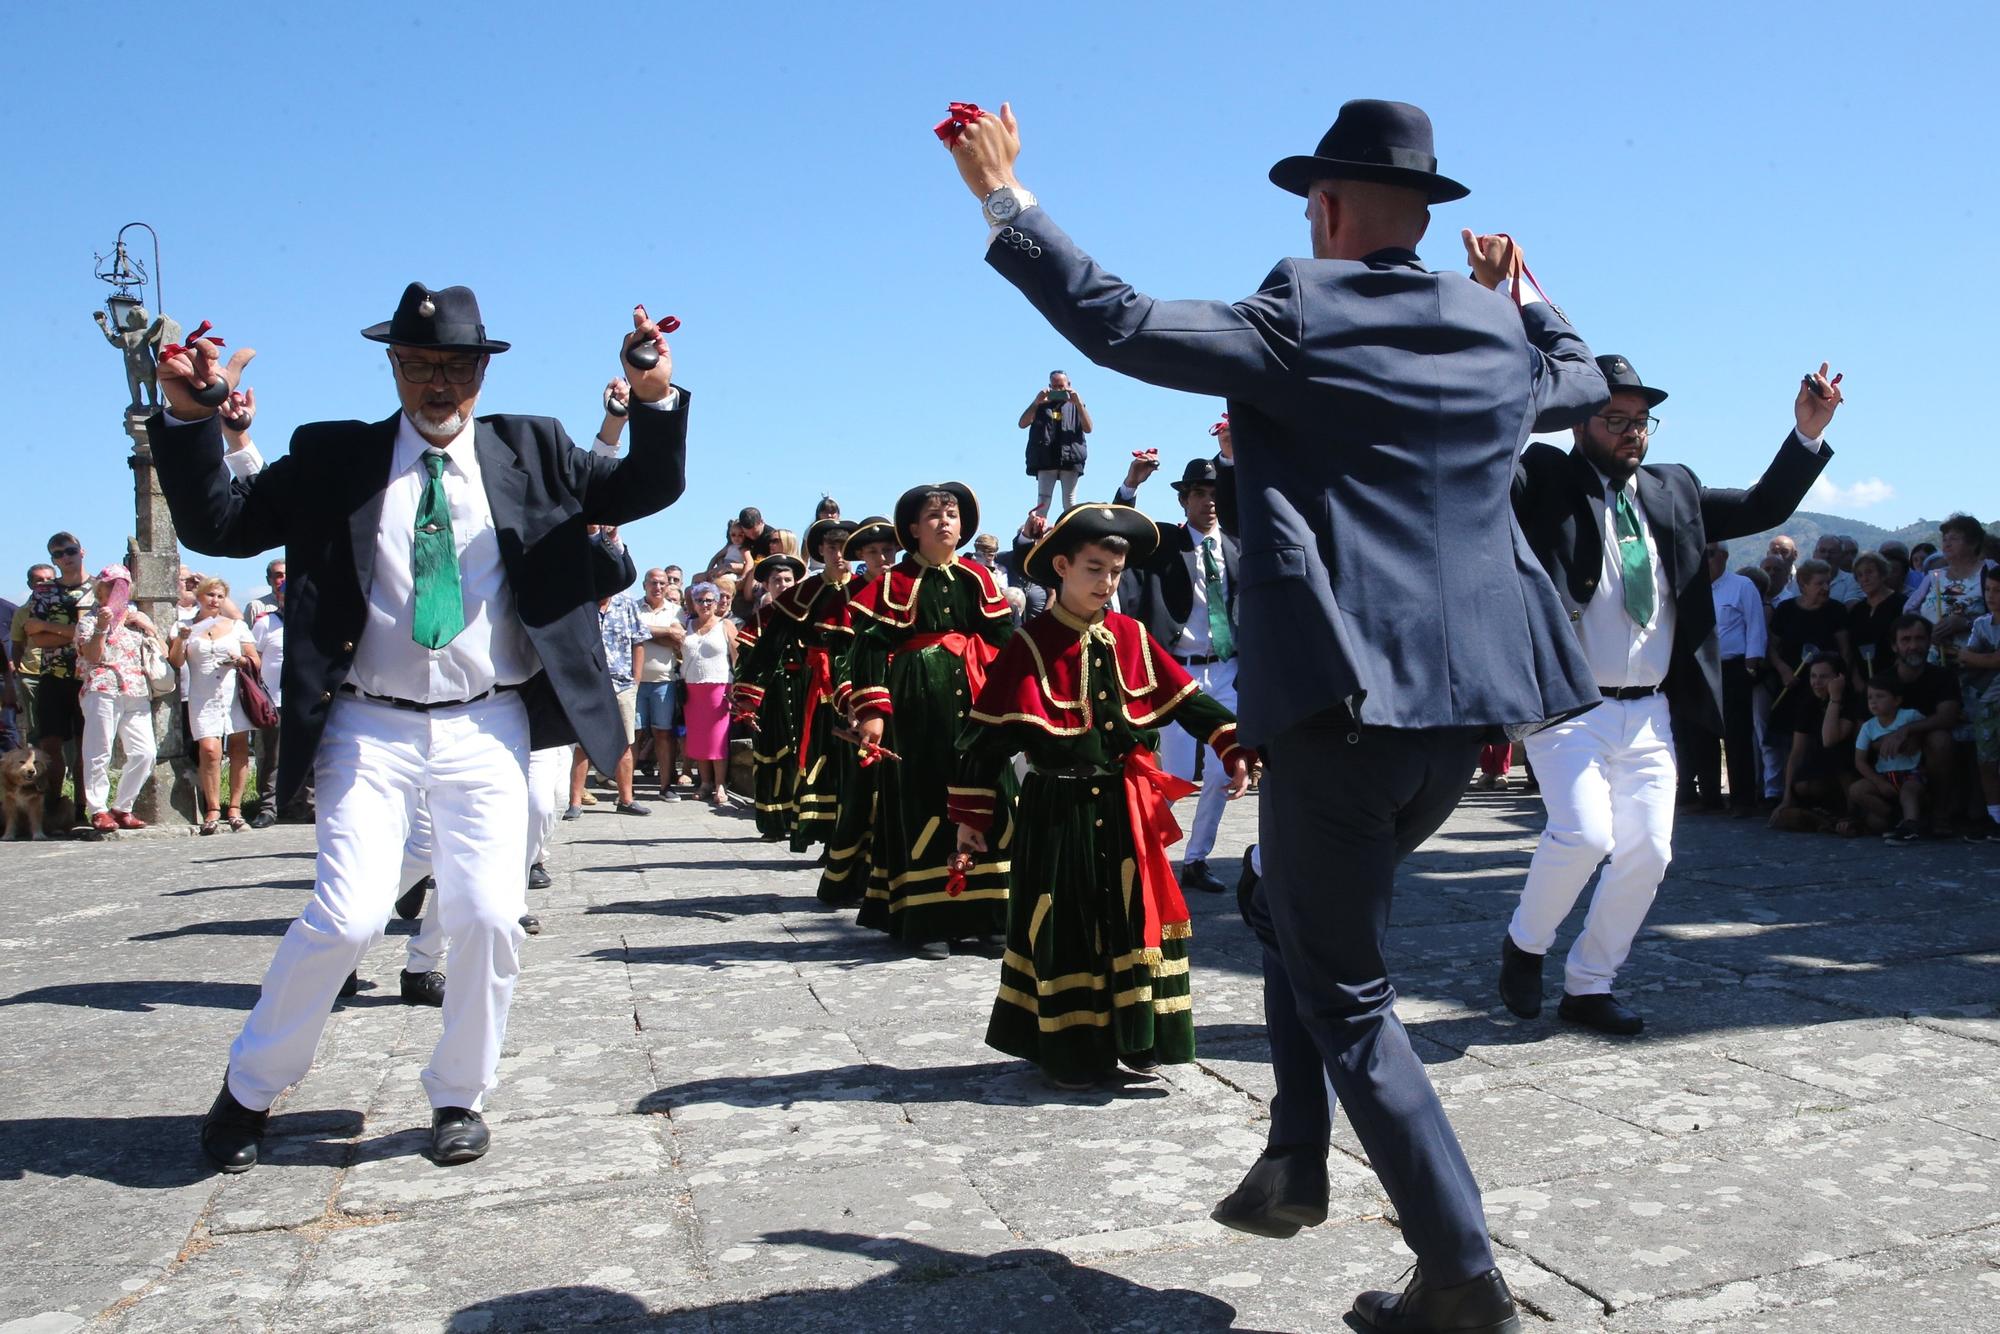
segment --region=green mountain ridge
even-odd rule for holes
[[[1909,546],[1925,540],[1934,544],[1940,541],[1939,520],[1924,519],[1892,529],[1884,528],[1867,521],[1800,509],[1782,525],[1757,534],[1727,541],[1733,569],[1762,557],[1772,537],[1782,533],[1793,539],[1803,557],[1809,557],[1820,537],[1828,533],[1853,537],[1863,551],[1875,549],[1884,541],[1899,540]]]

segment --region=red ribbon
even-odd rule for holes
[[[1229,413],[1223,412],[1220,420],[1211,426],[1208,433],[1212,436],[1218,436],[1224,429],[1230,429]]]
[[[188,338],[188,344],[170,343],[161,348],[159,356],[162,361],[192,350],[192,345],[206,337],[215,347],[225,346],[224,340],[218,336],[211,336],[212,324],[204,319]]]
[[[1534,286],[1537,293],[1544,302],[1554,306],[1530,268],[1521,259],[1519,271],[1519,276]],[[1524,295],[1519,281],[1517,279],[1512,286],[1513,297],[1518,307],[1524,304]],[[1508,241],[1511,255],[1518,259],[1520,251],[1518,245],[1510,235],[1505,233],[1495,234]]]
[[[967,874],[974,864],[973,858],[967,853],[955,853],[948,863],[949,871],[944,890],[948,897],[955,898],[961,896],[967,888]]]
[[[1124,784],[1144,913],[1143,947],[1157,950],[1161,944],[1164,925],[1188,923],[1190,916],[1166,851],[1182,838],[1182,831],[1171,811],[1171,802],[1196,791],[1196,786],[1161,769],[1152,750],[1137,745],[1124,757]]]
[[[998,655],[998,651],[981,637],[960,632],[920,634],[912,637],[903,644],[898,652],[916,652],[934,646],[942,647],[962,660],[967,681],[969,699],[976,699],[985,684],[987,667]]]
[[[808,674],[801,730],[798,744],[799,770],[802,776],[807,773],[814,715],[820,703],[831,698],[833,688],[830,651],[823,647],[809,645],[806,650],[806,670]]]
[[[988,114],[975,104],[962,102],[951,102],[948,107],[948,116],[934,127],[934,132],[940,141],[951,147],[955,147],[967,126]]]

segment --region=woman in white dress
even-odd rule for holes
[[[199,832],[204,835],[215,834],[224,816],[233,832],[246,827],[240,809],[248,772],[250,723],[241,705],[237,683],[238,670],[261,671],[250,627],[227,613],[228,584],[211,576],[197,587],[197,619],[180,625],[168,655],[175,666],[187,665],[189,686],[188,709],[190,733],[197,750],[199,787],[205,814]],[[226,807],[220,802],[220,768],[225,749],[229,763],[229,798]]]

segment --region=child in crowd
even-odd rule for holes
[[[1000,986],[985,1039],[990,1047],[1035,1062],[1058,1088],[1084,1089],[1111,1076],[1120,1062],[1141,1073],[1195,1056],[1188,957],[1190,918],[1166,850],[1181,837],[1169,806],[1194,786],[1163,771],[1156,760],[1160,726],[1173,721],[1214,749],[1232,799],[1248,788],[1248,754],[1237,745],[1231,711],[1200,692],[1188,674],[1134,619],[1106,609],[1128,561],[1141,562],[1159,545],[1156,525],[1130,506],[1086,504],[1067,511],[1026,556],[1026,576],[1058,591],[1057,598],[1005,647],[989,670],[957,742],[960,756],[948,807],[962,857],[986,856],[1006,829],[995,821],[1019,753],[1029,760],[1013,828],[1014,871]]]
[[[1977,765],[1988,820],[1984,827],[1967,836],[1970,840],[2000,842],[2000,567],[1989,563],[1982,572],[1982,589],[1985,614],[1975,618],[1958,656],[1965,712],[1972,729]]]
[[[1914,844],[1921,836],[1923,808],[1923,775],[1921,750],[1889,756],[1880,752],[1880,740],[1903,727],[1922,720],[1923,714],[1903,706],[1904,689],[1901,680],[1891,671],[1871,677],[1867,687],[1867,702],[1870,714],[1855,736],[1856,768],[1861,776],[1850,793],[1855,808],[1871,817],[1888,820],[1900,806],[1901,820],[1883,836],[1889,844]]]

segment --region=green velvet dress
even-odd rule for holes
[[[796,819],[789,844],[793,852],[804,852],[816,844],[829,844],[837,826],[840,798],[846,784],[858,781],[857,752],[851,744],[833,741],[831,732],[844,726],[832,692],[837,683],[837,665],[853,641],[848,622],[848,589],[826,583],[823,574],[812,574],[781,598],[787,611],[801,614],[800,641],[804,658],[801,698],[801,722],[795,799]],[[824,693],[811,708],[810,721],[805,721],[805,705],[814,692],[816,679]]]
[[[760,610],[752,626],[742,632],[738,641],[749,641],[738,665],[738,702],[754,706],[756,726],[751,738],[755,823],[760,834],[773,841],[790,837],[798,816],[797,796],[798,776],[796,746],[804,708],[805,664],[802,624],[771,603]]]
[[[855,639],[849,658],[855,711],[863,719],[889,708],[882,744],[901,758],[870,765],[878,788],[870,840],[868,882],[858,921],[911,944],[1000,935],[1006,923],[1013,781],[1009,775],[989,854],[980,857],[961,885],[952,882],[948,864],[955,851],[955,831],[946,817],[947,791],[958,763],[953,741],[971,706],[964,658],[944,645],[918,646],[918,638],[953,633],[975,636],[996,649],[1013,636],[1011,613],[990,574],[972,561],[935,566],[910,556],[855,595],[850,604]]]
[[[1195,1057],[1187,922],[1165,925],[1157,952],[1144,943],[1146,908],[1141,891],[1123,768],[1128,751],[1157,749],[1158,728],[1133,724],[1134,715],[1151,724],[1173,721],[1226,755],[1235,745],[1232,712],[1198,690],[1164,680],[1149,709],[1139,697],[1118,698],[1115,645],[1107,638],[1083,638],[1089,693],[1098,696],[1077,735],[1054,735],[1047,727],[1003,706],[989,710],[990,695],[982,693],[979,714],[960,730],[957,793],[997,789],[1011,772],[1012,757],[1025,753],[1030,767],[1019,788],[1007,944],[986,1037],[989,1046],[1037,1064],[1048,1076],[1066,1083],[1089,1083],[1108,1075],[1122,1057],[1136,1065],[1189,1062]],[[1025,631],[1049,646],[1052,611]],[[1073,644],[1082,627],[1064,614],[1064,632]],[[995,665],[996,676],[1011,666],[1012,653]],[[1154,645],[1163,667],[1178,666]],[[981,798],[959,797],[976,808]]]

